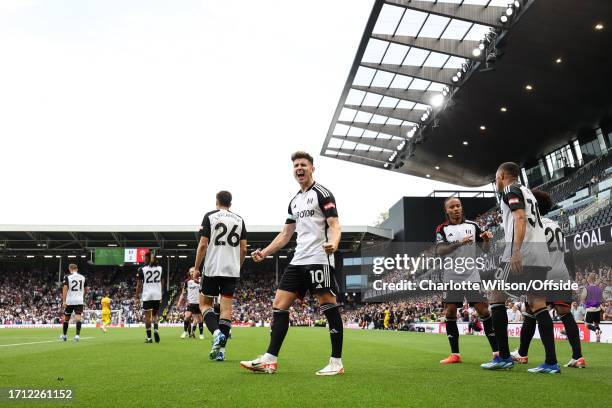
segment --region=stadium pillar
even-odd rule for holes
[[[62,258],[59,258],[58,271],[58,284],[61,284],[62,278],[61,280],[62,268]]]
[[[169,291],[170,283],[170,257],[168,254],[167,259],[167,272],[166,277],[167,275],[166,291]]]

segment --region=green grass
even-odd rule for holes
[[[191,406],[228,407],[232,406],[351,407],[406,406],[425,407],[506,406],[519,407],[542,406],[599,406],[610,397],[612,386],[612,347],[608,344],[583,344],[583,352],[589,365],[588,369],[564,369],[561,375],[530,374],[525,370],[544,360],[540,340],[534,339],[530,353],[532,363],[502,372],[482,371],[478,365],[491,357],[484,337],[462,336],[460,341],[464,365],[441,366],[437,362],[449,352],[446,336],[420,333],[345,330],[344,376],[318,377],[313,373],[326,364],[330,347],[327,330],[318,328],[291,328],[281,352],[278,372],[274,375],[254,374],[240,368],[238,362],[243,359],[251,359],[265,351],[268,340],[268,328],[235,328],[227,349],[228,360],[222,363],[209,361],[210,334],[206,333],[206,340],[180,339],[181,328],[161,329],[162,343],[144,345],[144,329],[114,329],[105,334],[95,329],[83,329],[82,337],[94,337],[77,343],[71,341],[0,347],[0,387],[37,388],[74,388],[76,400],[69,404],[55,403],[10,403],[0,400],[0,408],[4,406],[155,407]],[[0,345],[55,340],[59,334],[57,330],[16,329],[0,331]],[[564,363],[571,357],[568,342],[556,342],[560,362]],[[511,347],[516,347],[518,339],[511,339]],[[71,326],[69,336],[75,333]]]

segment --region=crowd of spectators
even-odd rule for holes
[[[58,272],[42,269],[22,269],[0,274],[0,324],[59,324],[62,320],[62,283],[58,281]],[[96,323],[100,317],[100,301],[105,294],[109,295],[112,300],[111,308],[121,312],[113,314],[114,323],[133,321],[138,321],[137,310],[139,305],[134,299],[134,290],[133,273],[118,273],[114,271],[100,270],[95,270],[86,273],[86,283],[87,289],[84,299],[84,311],[83,319],[84,323]]]
[[[57,272],[34,270],[23,270],[18,273],[0,274],[0,324],[34,324],[61,323],[61,283],[57,282]],[[354,298],[345,299],[344,318],[346,324],[358,325],[363,328],[401,330],[410,330],[411,325],[417,323],[443,321],[441,296],[428,294],[429,296],[382,303],[359,304]],[[87,324],[99,321],[100,299],[107,294],[111,297],[114,323],[135,323],[141,320],[140,303],[134,298],[135,274],[123,271],[110,273],[102,270],[86,274],[88,280],[84,320]],[[259,326],[270,323],[273,299],[276,286],[274,275],[268,272],[250,271],[243,275],[238,285],[234,299],[233,321],[240,325]],[[587,273],[595,273],[597,277],[596,283],[602,287],[604,300],[603,311],[605,320],[612,320],[612,267],[604,264],[583,266],[576,274],[575,280],[581,288],[585,285]],[[312,326],[325,323],[312,297],[307,297],[303,301],[295,302],[290,311],[290,321],[292,326]],[[184,309],[176,304],[180,290],[180,282],[171,297],[170,307],[166,308],[162,322],[182,323]],[[508,302],[508,316],[510,322],[521,322],[521,304]],[[579,293],[576,292],[572,312],[578,321],[584,320],[584,307],[580,302]],[[458,319],[468,322],[474,319],[475,311],[467,305],[458,310]]]
[[[474,220],[479,226],[483,230],[493,230],[497,228],[502,222],[502,216],[499,208],[494,208],[480,215]]]
[[[60,313],[61,301],[61,296],[57,288],[57,274],[39,271],[25,270],[18,273],[0,274],[0,324],[55,323]]]
[[[410,330],[411,325],[415,323],[430,322],[435,322],[439,320],[440,313],[442,312],[442,304],[439,296],[432,296],[434,297],[420,298],[382,303],[375,303],[365,304],[352,310],[346,310],[343,317],[346,323],[358,324],[360,328],[369,329]]]

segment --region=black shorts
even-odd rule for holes
[[[570,307],[573,300],[573,296],[571,290],[563,290],[559,291],[552,291],[547,294],[547,306],[561,306]]]
[[[599,311],[587,311],[585,317],[585,323],[592,323],[598,325],[600,324],[601,320],[601,312]]]
[[[488,302],[487,298],[484,293],[476,290],[466,291],[458,290],[454,291],[443,292],[443,304],[454,304],[458,307],[462,307],[466,301],[472,307],[479,303],[484,303]]]
[[[513,297],[517,297],[525,295],[540,296],[547,298],[553,298],[552,291],[539,290],[529,287],[529,283],[533,281],[545,281],[550,268],[549,267],[535,266],[523,266],[521,274],[515,274],[510,271],[510,263],[506,262],[501,262],[496,274],[495,278],[504,281],[508,284],[524,284],[525,288],[520,288],[516,289],[512,288],[504,291],[509,295]]]
[[[64,311],[64,315],[68,316],[72,315],[73,311],[76,315],[82,315],[84,306],[82,304],[80,305],[66,305],[66,307]]]
[[[335,297],[339,291],[338,285],[335,276],[335,271],[333,267],[325,264],[297,265],[289,264],[285,270],[279,284],[278,289],[290,292],[296,293],[299,298],[304,298],[309,291],[312,294],[329,292]]]
[[[161,304],[161,300],[150,300],[148,301],[143,301],[142,304],[142,309],[146,311],[151,310],[155,316],[159,311]]]
[[[185,310],[192,313],[193,314],[201,314],[201,312],[199,304],[191,304],[190,302]]]
[[[208,297],[215,297],[220,295],[227,298],[233,298],[234,293],[238,282],[238,278],[218,276],[215,277],[203,276],[201,280],[200,292],[204,295]]]

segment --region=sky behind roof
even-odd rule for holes
[[[87,1],[1,0],[0,5],[0,117],[1,159],[0,224],[199,224],[203,214],[214,207],[214,193],[223,188],[234,194],[234,208],[251,226],[283,223],[288,202],[299,188],[292,176],[290,153],[304,149],[315,156],[315,179],[335,194],[342,224],[370,225],[403,195],[428,195],[433,189],[448,189],[454,186],[318,156],[374,1],[348,0],[296,2],[292,1]]]

